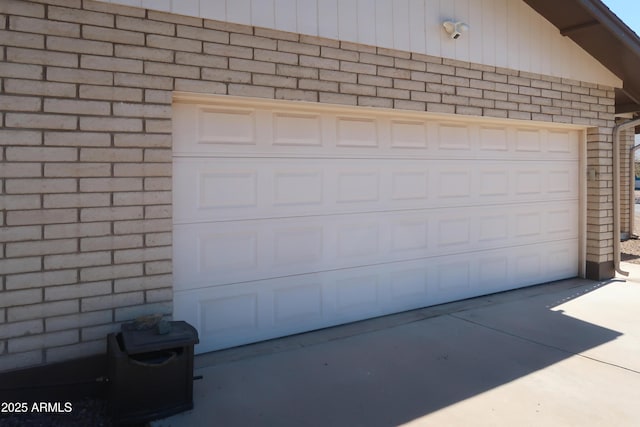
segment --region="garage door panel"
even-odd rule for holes
[[[431,119],[422,114],[405,112],[402,118],[390,118],[388,112],[369,111],[357,114],[340,114],[327,109],[304,105],[291,108],[238,106],[221,103],[215,106],[198,104],[180,104],[175,112],[174,131],[181,136],[173,142],[175,156],[192,155],[301,155],[319,157],[330,155],[349,155],[388,158],[396,156],[410,156],[417,158],[449,159],[454,158],[542,160],[579,160],[580,131],[573,129],[546,129],[533,126],[516,126],[490,125]]]
[[[514,288],[576,275],[577,267],[566,269],[568,264],[578,265],[573,249],[576,240],[545,245],[480,252],[472,256],[458,255],[433,258],[428,264],[422,260],[404,261],[383,266],[361,267],[342,270],[250,282],[235,285],[176,292],[174,303],[176,312],[199,329],[201,342],[198,351],[209,351],[290,334],[304,330],[311,330],[376,316],[407,310]],[[540,255],[549,249],[549,256]],[[556,257],[564,253],[560,262]]]
[[[496,214],[496,206],[487,206],[472,210],[442,209],[312,217],[288,218],[176,225],[174,234],[175,274],[176,288],[187,289],[248,281],[266,277],[276,277],[337,269],[360,265],[391,262],[409,258],[427,258],[447,254],[465,253],[514,245],[530,245],[578,237],[577,208],[573,202],[549,202],[526,205],[502,205]]]
[[[185,189],[174,192],[174,219],[176,223],[190,222],[302,216],[412,209],[460,207],[468,208],[483,205],[523,203],[556,200],[577,200],[578,188],[578,169],[574,162],[561,161],[535,165],[530,162],[461,161],[421,161],[401,159],[388,160],[376,159],[259,159],[198,159],[178,158],[174,163],[174,188]]]

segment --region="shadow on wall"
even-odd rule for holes
[[[393,426],[403,424],[550,366],[579,353],[616,339],[620,333],[567,316],[553,308],[605,285],[591,283],[559,291],[549,288],[550,292],[501,304],[452,313],[447,315],[353,336],[299,349],[228,362],[202,369],[205,379],[194,384],[195,410],[180,421],[202,421],[201,416],[214,425],[292,425],[321,426],[336,425]],[[509,332],[499,330],[507,324]]]

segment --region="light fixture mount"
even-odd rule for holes
[[[446,21],[442,23],[445,30],[449,35],[452,39],[456,40],[465,32],[469,30],[469,25],[461,21]]]

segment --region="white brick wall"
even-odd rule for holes
[[[402,109],[579,124],[590,128],[588,135],[588,165],[597,169],[599,179],[588,183],[587,260],[596,264],[612,260],[612,191],[611,132],[614,108],[614,89],[593,84],[345,42],[83,0],[69,1],[62,8],[53,1],[0,0],[0,53],[5,59],[0,66],[0,370],[78,357],[105,351],[104,335],[138,315],[154,313],[172,314],[171,99],[173,90]]]

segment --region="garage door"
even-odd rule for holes
[[[199,353],[552,280],[577,276],[579,267],[579,172],[581,130],[563,128],[543,128],[520,122],[494,121],[368,109],[331,107],[312,104],[217,97],[205,100],[188,98],[174,104],[174,318],[190,321],[200,331]]]

